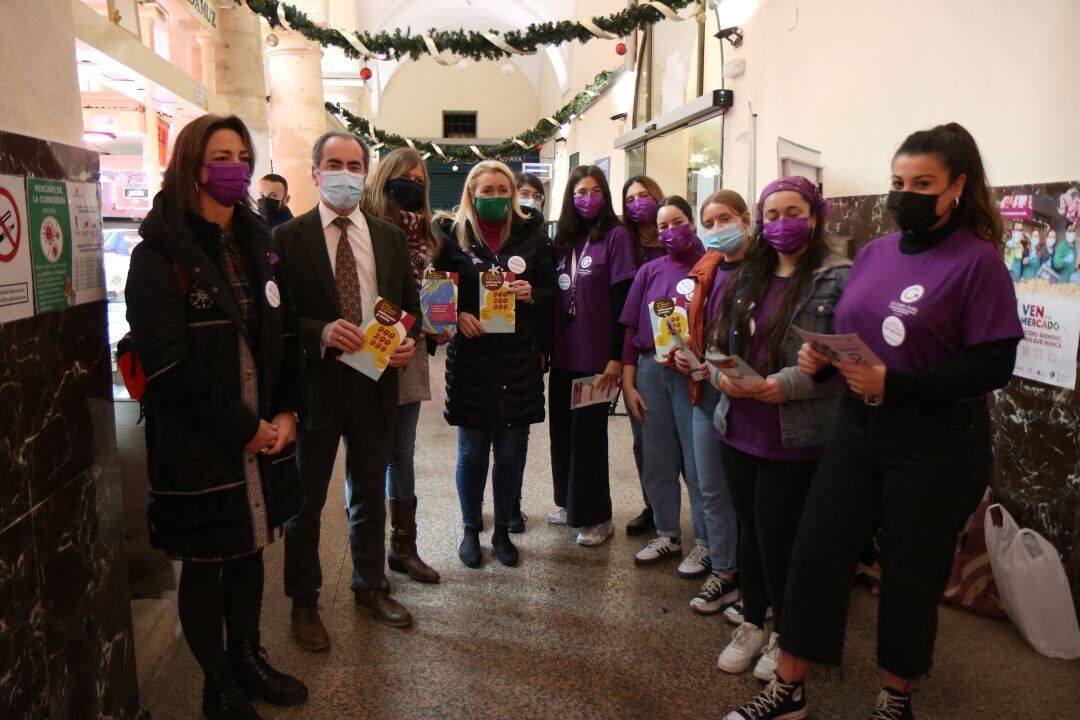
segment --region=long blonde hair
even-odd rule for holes
[[[504,241],[509,237],[514,215],[524,219],[529,218],[521,209],[516,191],[516,181],[510,168],[501,161],[486,160],[475,165],[467,176],[460,203],[453,213],[442,211],[437,214],[436,218],[451,218],[454,223],[454,230],[459,246],[464,250],[468,250],[470,246],[468,226],[472,225],[477,241],[487,244],[480,230],[474,202],[475,197],[474,193],[480,176],[489,173],[498,173],[505,176],[511,191],[511,209],[501,235],[501,240]]]
[[[430,180],[425,161],[414,148],[400,148],[392,151],[380,160],[375,170],[368,175],[362,203],[364,210],[378,218],[400,227],[402,209],[397,202],[385,189],[390,180],[401,177],[415,166],[420,166],[424,179],[423,203],[419,212],[423,215],[425,239],[429,255],[433,257],[438,253],[439,245],[432,226],[432,213],[429,196]]]

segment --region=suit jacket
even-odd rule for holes
[[[339,351],[328,347],[324,355],[321,351],[321,337],[324,326],[342,317],[339,299],[318,206],[273,230],[273,240],[297,311],[302,342],[306,352],[306,395],[304,425],[310,429],[320,429],[328,424],[342,398],[340,391],[344,374],[358,372],[338,361]],[[420,304],[409,259],[406,236],[400,229],[365,212],[375,258],[378,294],[414,316],[415,322],[410,334],[414,339],[419,335]],[[398,410],[399,370],[389,367],[378,382],[383,417],[388,422],[395,420]],[[368,378],[357,373],[363,382],[372,382]]]

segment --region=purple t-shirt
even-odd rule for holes
[[[782,443],[779,405],[748,398],[732,398],[727,418],[726,434],[718,434],[718,438],[730,446],[745,453],[762,459],[785,461],[808,461],[820,458],[822,448],[785,448]],[[761,366],[764,359],[768,325],[789,282],[788,278],[774,277],[766,293],[753,316],[753,336],[750,349],[742,358],[756,369]]]
[[[686,276],[701,256],[695,253],[686,263],[677,262],[668,255],[648,262],[639,269],[635,277],[619,320],[622,324],[635,331],[633,345],[638,353],[652,353],[655,349],[649,307],[650,302],[683,296],[688,309],[692,299],[695,282]]]
[[[644,247],[643,252],[644,256],[643,265],[656,259],[666,257],[667,253],[666,248],[661,246],[659,247]]]
[[[857,333],[888,367],[909,370],[960,359],[968,348],[982,343],[1024,337],[1018,317],[1014,285],[995,248],[966,230],[958,229],[931,249],[911,256],[901,253],[899,232],[876,239],[860,251],[835,312],[837,334]]]
[[[632,239],[625,227],[617,225],[599,242],[590,243],[583,237],[576,244],[577,259],[576,298],[577,315],[572,321],[568,317],[571,296],[572,266],[571,252],[559,249],[556,254],[556,275],[558,295],[554,310],[554,332],[552,358],[552,367],[571,371],[593,373],[602,372],[611,358],[611,347],[616,320],[611,303],[611,286],[634,277],[637,270]]]

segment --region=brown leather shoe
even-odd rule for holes
[[[321,620],[318,606],[294,606],[291,613],[291,623],[293,635],[297,642],[303,649],[311,651],[321,651],[330,648],[330,639],[324,625]]]
[[[416,545],[417,532],[416,521],[416,500],[411,504],[390,500],[391,516],[391,543],[387,558],[390,569],[396,572],[407,573],[411,579],[424,583],[437,583],[441,580],[439,573],[428,565],[419,557]]]
[[[382,623],[392,627],[401,628],[410,627],[413,623],[412,616],[406,608],[391,597],[388,591],[380,589],[375,591],[367,590],[360,590],[355,592],[356,605],[363,611]]]

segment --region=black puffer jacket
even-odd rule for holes
[[[258,428],[260,418],[270,420],[281,412],[300,412],[303,393],[303,354],[291,299],[276,256],[270,252],[269,230],[259,216],[243,206],[236,206],[233,231],[242,254],[255,307],[255,321],[249,327],[218,264],[220,228],[197,216],[186,215],[160,193],[140,229],[143,241],[134,249],[126,289],[127,313],[139,359],[150,378],[144,400],[150,488],[147,510],[151,544],[177,557],[200,559],[229,558],[255,551],[270,542],[273,531],[298,510],[302,500],[294,444],[275,456],[255,455],[243,450]],[[188,288],[184,294],[173,263],[180,266]],[[280,303],[266,285],[272,281],[279,287]]]
[[[545,415],[541,327],[539,318],[549,313],[555,294],[552,255],[539,214],[533,211],[528,219],[514,218],[511,234],[495,255],[483,242],[479,242],[470,225],[471,248],[467,251],[460,248],[452,221],[445,220],[437,224],[443,247],[434,264],[436,269],[459,274],[459,311],[479,316],[479,274],[497,265],[506,271],[519,265],[515,258],[525,261],[525,271],[515,274],[532,285],[533,303],[518,302],[514,334],[485,334],[472,340],[456,334],[447,347],[445,419],[452,425],[488,431],[543,422]]]

